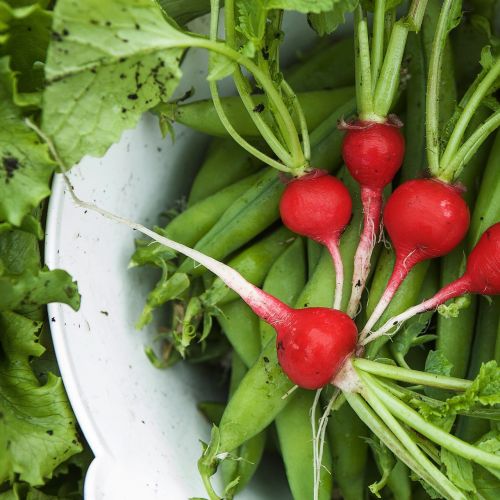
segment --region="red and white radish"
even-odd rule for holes
[[[349,222],[352,214],[352,201],[349,191],[341,181],[323,171],[316,170],[304,176],[289,182],[286,187],[280,201],[280,212],[282,221],[288,228],[296,233],[310,238],[326,246],[330,252],[334,263],[336,275],[336,284],[334,304],[334,309],[340,309],[342,297],[343,279],[343,267],[339,247],[340,236]]]
[[[405,143],[404,138],[397,125],[390,123],[360,122],[346,125],[347,131],[343,141],[342,153],[346,165],[353,178],[360,184],[362,205],[364,214],[363,229],[355,256],[351,295],[348,306],[347,313],[351,316],[355,316],[370,269],[370,259],[379,232],[382,204],[382,193],[385,186],[390,183],[401,166],[405,150]]]
[[[386,289],[361,333],[362,341],[383,313],[402,282],[413,266],[424,260],[445,255],[455,248],[464,237],[468,229],[470,219],[469,210],[458,189],[454,186],[435,179],[421,179],[406,182],[398,187],[388,199],[384,212],[384,224],[394,247],[396,258],[393,271],[389,279]]]
[[[448,300],[467,293],[473,293],[487,295],[495,295],[500,294],[500,221],[487,229],[478,242],[467,259],[466,270],[462,276],[444,287],[430,299],[410,308],[386,322],[381,328],[364,340],[365,344],[397,328],[404,322],[417,314],[434,309],[443,304]]]

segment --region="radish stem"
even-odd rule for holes
[[[393,416],[383,400],[379,398],[379,395],[373,386],[371,376],[361,373],[360,376],[366,386],[361,394],[379,416],[388,426],[392,431],[396,437],[418,463],[421,468],[422,477],[439,492],[448,498],[466,500],[466,497],[453,484],[428,458],[420,449],[406,431]]]
[[[385,311],[397,290],[408,274],[408,273],[412,266],[407,267],[404,260],[402,263],[397,257],[394,268],[385,290],[359,336],[359,343],[362,344],[364,340],[368,335],[373,327]],[[410,255],[407,259],[412,257]]]
[[[359,374],[370,387],[383,404],[388,407],[393,415],[420,433],[446,449],[468,460],[471,460],[485,467],[490,467],[500,471],[500,456],[484,451],[477,447],[463,441],[423,419],[418,413],[382,387],[369,374]]]
[[[377,236],[379,231],[382,201],[382,191],[365,187],[361,187],[361,197],[363,208],[363,228],[354,259],[354,266],[351,295],[347,309],[347,314],[352,317],[356,315],[370,269],[370,259],[377,240]]]
[[[456,6],[461,0],[444,0],[440,13],[433,42],[429,66],[429,72],[427,84],[426,101],[426,122],[427,156],[430,170],[433,175],[438,175],[440,163],[439,120],[439,97],[441,74],[442,58],[447,39],[449,19],[452,11],[456,10]]]
[[[371,334],[361,342],[361,345],[365,345],[374,340],[384,335],[394,335],[403,323],[417,314],[434,309],[448,300],[459,296],[468,293],[471,288],[470,280],[466,277],[461,277],[444,287],[437,293],[432,298],[428,299],[417,305],[412,307],[388,320],[381,328]]]
[[[434,486],[436,490],[444,493],[439,482],[433,480],[433,476],[428,477],[425,467],[411,454],[407,450],[380,417],[375,413],[361,396],[355,393],[344,393],[349,404],[358,416],[377,437],[404,463],[416,473],[427,480]],[[459,496],[450,496],[446,494],[444,496],[450,500],[454,500],[461,497],[461,492],[452,485],[449,489],[456,489],[453,493]]]
[[[355,358],[352,362],[355,367],[359,370],[386,378],[412,384],[422,385],[457,391],[463,391],[470,387],[472,382],[468,380],[458,378],[439,375],[421,371],[408,369],[373,361],[363,358]]]
[[[339,250],[338,241],[333,241],[326,245],[331,255],[334,264],[336,284],[335,291],[333,308],[339,310],[341,309],[342,301],[344,276],[343,267],[342,257]]]

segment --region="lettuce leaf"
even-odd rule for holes
[[[2,312],[0,316],[0,448],[0,484],[6,480],[13,481],[17,474],[21,480],[33,485],[42,485],[46,478],[50,478],[55,468],[71,456],[81,451],[75,427],[75,419],[66,398],[61,379],[49,373],[45,383],[41,384],[33,372],[30,363],[30,357],[40,357],[45,350],[38,341],[38,334],[41,324],[11,312]]]
[[[181,75],[179,65],[184,49],[171,47],[190,38],[167,21],[159,6],[150,0],[115,0],[109,3],[98,0],[87,0],[83,2],[60,0],[55,7],[52,39],[49,46],[45,71],[47,85],[43,95],[42,128],[53,140],[63,160],[69,167],[87,154],[97,156],[103,155],[110,145],[118,140],[124,130],[135,126],[143,112],[168,99],[176,87]]]
[[[40,142],[36,134],[24,123],[22,113],[13,101],[14,89],[13,73],[9,66],[9,59],[3,56],[0,60],[0,101],[2,105],[0,109],[0,221],[6,221],[15,226],[21,225],[25,216],[45,198],[50,194],[49,181],[56,165],[49,157],[46,146]]]

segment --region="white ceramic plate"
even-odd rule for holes
[[[159,498],[173,500],[205,496],[195,463],[201,451],[199,439],[208,440],[209,427],[196,408],[197,401],[220,397],[202,367],[185,366],[181,363],[169,370],[161,371],[153,367],[144,355],[144,346],[150,343],[158,327],[157,321],[139,333],[133,328],[156,276],[142,269],[127,270],[128,261],[133,251],[135,234],[127,228],[110,222],[93,213],[87,213],[73,205],[60,177],[56,176],[48,212],[45,259],[49,268],[65,268],[77,280],[82,297],[81,309],[76,313],[65,305],[53,304],[49,306],[50,323],[56,352],[66,390],[82,430],[96,457],[87,473],[84,497],[88,500],[146,500]],[[113,212],[150,226],[158,222],[158,215],[188,190],[204,152],[207,138],[182,127],[176,127],[176,141],[161,138],[156,118],[148,114],[100,159],[86,158],[70,172],[71,180],[79,196]],[[262,471],[241,499],[286,499],[291,496],[283,479],[277,479],[271,467],[262,467]],[[183,65],[184,78],[179,94],[194,85],[197,99],[206,95],[206,54],[191,51]],[[313,37],[302,16],[288,17],[286,32],[295,34],[285,42],[285,59],[293,56],[293,47],[305,45]],[[194,30],[203,29],[203,21],[199,21]]]

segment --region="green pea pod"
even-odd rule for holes
[[[406,94],[407,106],[406,122],[404,129],[406,134],[405,143],[405,158],[401,170],[401,182],[420,177],[426,163],[425,150],[425,109],[426,87],[426,74],[424,54],[422,43],[421,35],[416,33],[409,33],[406,48],[406,54],[409,59],[409,72],[411,77],[408,81]]]
[[[299,294],[305,285],[306,279],[306,270],[304,246],[304,242],[302,238],[297,238],[282,254],[273,264],[263,284],[263,290],[281,300],[286,304],[291,305],[295,303]],[[260,331],[261,345],[264,346],[270,341],[275,338],[276,334],[274,328],[264,321],[260,320]]]
[[[315,391],[299,390],[297,394],[284,410],[276,416],[276,426],[282,455],[284,462],[289,485],[295,500],[312,499],[314,490],[312,433],[310,412],[315,396]],[[319,499],[330,500],[332,493],[332,477],[330,473],[332,460],[328,442],[325,442],[323,454]],[[320,417],[318,410],[316,418]]]
[[[260,166],[259,162],[254,158],[245,150],[231,139],[224,139],[216,138],[211,141],[203,163],[197,173],[191,188],[188,200],[188,208],[204,199],[214,194],[240,180],[256,172]]]
[[[448,317],[438,314],[436,347],[453,366],[450,376],[462,378],[466,375],[474,329],[477,301],[477,296],[472,295],[468,297],[469,306],[465,308],[461,309],[457,317]],[[458,277],[464,269],[465,258],[464,253],[464,245],[460,245],[457,248],[441,260],[441,287],[449,283]]]
[[[466,375],[473,335],[476,313],[477,297],[473,295],[470,298],[470,305],[460,311],[458,317],[445,317],[439,314],[438,318],[436,346],[453,365],[451,376],[462,378]],[[490,144],[485,142],[470,161],[467,168],[463,170],[457,181],[461,183],[466,189],[464,197],[469,206],[473,205],[476,195],[477,180],[481,177],[482,171],[486,163]],[[466,247],[465,240],[451,252],[441,259],[441,287],[460,277],[464,270]],[[490,113],[485,109],[479,109],[471,121],[469,130],[474,130]]]
[[[336,482],[340,488],[344,500],[359,500],[365,498],[366,486],[365,474],[368,455],[368,446],[364,437],[369,436],[369,431],[349,405],[342,405],[337,411],[333,412],[328,423],[327,431],[333,459],[333,474]]]
[[[269,270],[275,261],[296,239],[295,235],[291,231],[281,225],[280,227],[244,250],[228,262],[229,266],[236,270],[252,283],[257,286],[261,286]],[[205,293],[203,298],[204,302],[210,305],[223,305],[237,299],[238,295],[233,291],[228,288],[220,278],[216,278],[211,286]]]
[[[225,408],[225,404],[220,402],[206,401],[202,401],[197,404],[198,409],[209,422],[215,425],[218,425],[222,417]]]
[[[222,260],[228,255],[255,237],[277,220],[279,216],[279,200],[285,186],[275,170],[269,168],[253,185],[227,208],[218,221],[197,243],[194,248],[218,260]],[[190,259],[186,259],[179,268],[179,272],[186,272],[192,275],[199,275],[204,272],[204,268],[196,264]]]
[[[477,375],[482,364],[492,359],[494,353],[497,340],[497,333],[500,320],[500,297],[493,297],[491,301],[486,298],[479,298],[479,304],[470,363],[468,369],[467,378],[474,379]],[[486,419],[472,418],[460,416],[457,425],[457,436],[460,438],[469,442],[474,442],[491,429],[489,423]]]
[[[227,209],[255,184],[262,177],[262,173],[257,173],[240,180],[216,193],[193,205],[173,219],[162,232],[166,237],[190,246],[194,245],[199,240],[214,226]]]
[[[500,155],[500,130],[496,135],[486,166],[472,216],[469,234],[469,248],[475,245],[486,229],[500,220],[500,176],[498,171],[498,167]]]
[[[418,302],[420,291],[430,264],[428,260],[416,265],[410,272],[394,296],[388,307],[375,326],[374,329],[383,324],[392,317],[402,312]],[[378,260],[371,285],[369,299],[366,308],[365,315],[366,319],[370,316],[384,291],[394,266],[394,251],[387,249],[383,249]],[[388,337],[384,336],[368,344],[366,353],[367,357],[371,358],[376,357],[378,350],[387,342]]]
[[[315,48],[302,54],[299,53],[299,61],[284,72],[286,80],[295,92],[301,92],[322,89],[331,89],[354,84],[354,45],[353,38],[349,36],[333,43],[329,40],[324,48],[319,49]]]
[[[229,137],[229,133],[221,122],[211,99],[191,102],[187,104],[169,103],[159,104],[156,109],[167,120],[176,122],[212,136]],[[350,86],[339,89],[312,91],[297,94],[297,98],[302,106],[309,131],[314,129],[341,105],[354,96],[354,87]],[[260,134],[239,96],[230,96],[221,99],[222,106],[228,119],[238,133],[243,136],[260,138]],[[264,111],[266,104],[266,97],[262,95],[252,96],[256,105],[253,112],[260,113]],[[294,117],[295,125],[300,130],[299,119]]]
[[[229,500],[246,486],[253,476],[261,460],[265,448],[266,440],[266,431],[264,430],[242,444],[234,454],[223,461],[220,468],[223,481],[226,488],[226,493],[224,497]],[[229,396],[231,398],[244,376],[247,370],[243,361],[237,354],[233,353],[232,362],[232,367],[230,383]]]
[[[243,443],[263,430],[271,423],[280,412],[293,398],[294,394],[283,398],[294,385],[283,372],[278,362],[275,341],[271,340],[264,348],[255,364],[250,368],[238,387],[228,404],[221,420],[219,430],[220,437],[217,453],[231,452]]]
[[[220,307],[221,313],[217,316],[217,320],[236,353],[237,353],[247,367],[251,367],[259,356],[261,349],[259,329],[259,320],[250,308],[246,304],[243,300],[239,299]]]
[[[307,238],[307,259],[308,277],[311,277],[314,271],[314,270],[318,263],[322,252],[323,246],[313,240]]]

